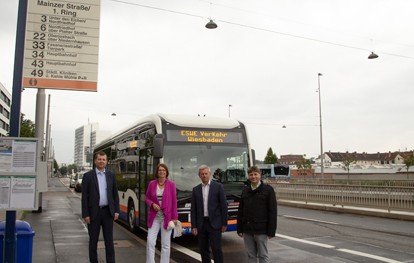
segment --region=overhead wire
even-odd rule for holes
[[[246,13],[253,14],[260,16],[263,16],[277,19],[277,20],[285,21],[291,23],[302,25],[306,26],[317,27],[320,29],[337,33],[338,31],[339,30],[335,29],[325,26],[323,26],[315,24],[311,24],[295,20],[290,19],[285,17],[280,17],[278,16],[277,18],[273,15],[268,13],[259,12],[241,8],[222,4],[220,3],[214,3],[208,0],[197,0],[199,1],[211,4],[217,6]],[[402,46],[409,47],[414,47],[413,45],[393,42],[382,40],[375,39],[375,42],[379,42],[389,44]],[[356,38],[367,40],[367,38],[362,36],[354,35],[356,34],[351,34],[350,36]],[[372,42],[374,40],[371,38],[368,39]],[[349,35],[349,31],[348,34]]]
[[[215,21],[229,24],[238,26],[266,32],[273,33],[290,37],[301,39],[332,45],[348,48],[353,49],[366,51],[371,52],[372,50],[370,49],[357,47],[355,46],[348,45],[332,42],[318,39],[314,38],[301,36],[288,33],[285,33],[269,29],[246,25],[245,24],[237,23],[229,21],[216,19]],[[380,52],[376,51],[376,53],[393,56],[411,59],[414,59],[414,57],[384,52]]]
[[[213,21],[221,22],[227,24],[256,30],[280,35],[310,41],[331,45],[352,49],[366,51],[371,52],[371,49],[363,48],[355,46],[338,43],[325,40],[321,40],[316,38],[307,37],[273,30],[249,25],[220,19],[216,19]],[[107,0],[109,1],[124,4],[142,7],[171,13],[189,16],[203,19],[208,20],[206,17],[189,13],[158,7],[136,3],[129,2],[120,0]],[[376,53],[391,56],[410,59],[414,59],[414,57],[410,56],[402,55],[386,52],[376,50]],[[207,1],[203,0],[199,0],[205,2],[212,4],[212,2]],[[247,10],[241,9],[245,12]]]
[[[161,11],[178,14],[194,17],[205,19],[206,19],[204,16],[192,14],[184,12],[172,10],[164,8],[156,7],[148,5],[141,4],[118,0],[109,0],[107,1],[115,2],[123,4],[132,5],[147,8]]]

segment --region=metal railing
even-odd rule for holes
[[[384,209],[389,211],[401,211],[414,212],[414,187],[396,186],[384,186],[362,185],[338,184],[295,183],[277,182],[270,182],[276,192],[278,199],[295,201],[299,201],[307,203],[320,203],[339,206],[351,206],[371,208]]]

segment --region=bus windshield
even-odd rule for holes
[[[203,164],[207,165],[211,168],[212,179],[223,184],[225,191],[227,195],[235,195],[239,196],[241,193],[241,188],[246,181],[246,172],[248,164],[247,147],[239,147],[223,145],[195,144],[191,145],[166,145],[164,149],[164,159],[166,164],[169,168],[170,174],[170,179],[174,180],[177,190],[177,199],[182,199],[191,197],[192,188],[201,183],[198,173],[198,167]]]

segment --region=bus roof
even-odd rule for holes
[[[215,128],[228,129],[235,128],[241,125],[242,123],[234,119],[228,118],[211,117],[207,116],[184,115],[168,114],[158,113],[156,114],[152,114],[140,119],[134,123],[119,131],[97,144],[99,146],[104,144],[115,139],[120,136],[134,129],[139,126],[144,125],[151,123],[155,124],[158,131],[162,130],[161,129],[161,120],[164,119],[165,121],[178,126],[186,127],[203,128],[203,127],[217,129]]]
[[[203,116],[182,115],[164,114],[157,114],[166,120],[166,121],[179,126],[190,127],[199,127],[220,128],[229,129],[237,127],[240,125],[240,122],[234,119],[228,118],[211,117]]]

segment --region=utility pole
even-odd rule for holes
[[[324,157],[323,146],[322,127],[322,118],[321,103],[321,99],[320,82],[320,78],[322,75],[322,73],[318,73],[318,84],[319,102],[319,111],[320,129],[320,145],[321,169],[321,179],[324,180]]]

